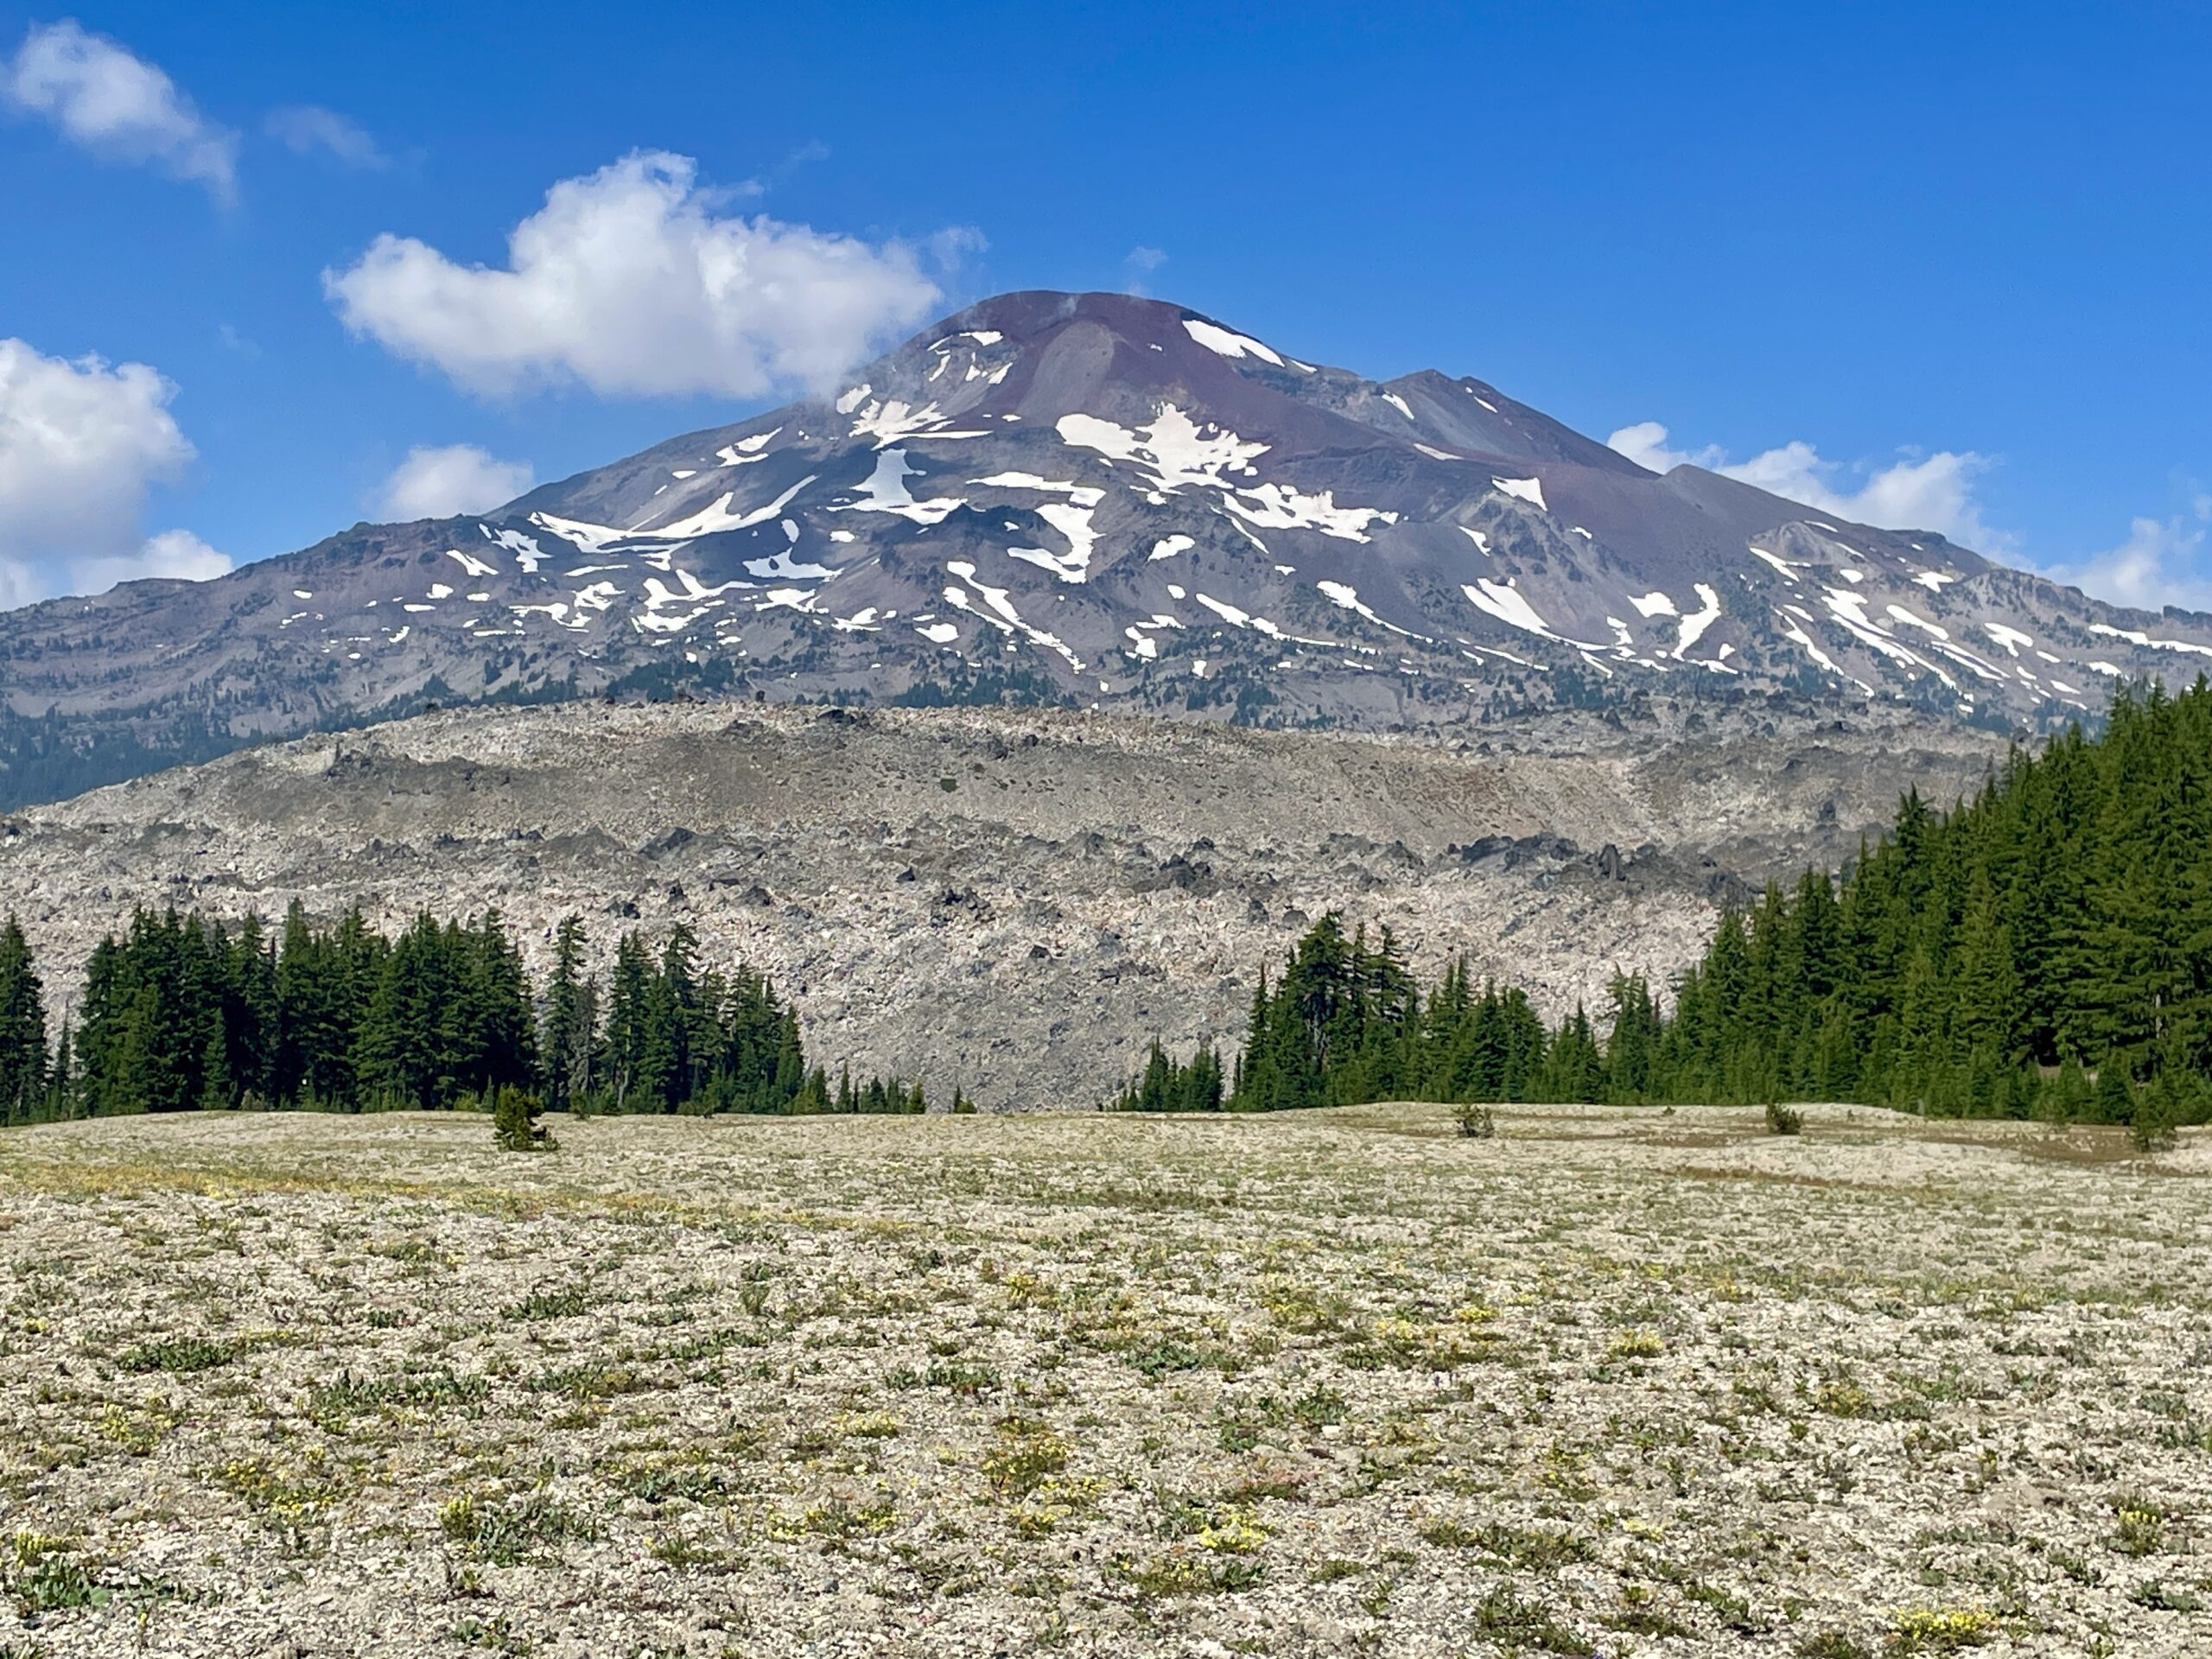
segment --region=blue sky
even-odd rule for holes
[[[362,518],[486,498],[773,404],[830,359],[994,290],[1142,286],[1295,352],[1384,377],[1426,365],[1471,374],[1655,462],[1694,458],[1866,517],[1931,528],[2126,600],[2212,604],[2212,10],[2198,5],[1620,5],[1320,7],[876,5],[720,9],[538,3],[522,5],[105,5],[0,12],[0,604],[150,569],[200,570],[292,550]],[[772,263],[827,299],[815,315],[697,280],[700,256]],[[535,263],[509,279],[510,235],[530,222]],[[671,278],[639,249],[692,268]]]

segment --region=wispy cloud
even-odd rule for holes
[[[1796,440],[1734,463],[1717,445],[1686,450],[1671,447],[1668,428],[1650,420],[1617,429],[1607,440],[1610,448],[1656,473],[1686,464],[1700,467],[1844,519],[1883,528],[1932,531],[1959,544],[1999,557],[2014,550],[2018,538],[1987,524],[1974,493],[1975,481],[1995,464],[1989,457],[1968,451],[1905,452],[1889,464],[1849,466],[1827,461],[1809,443]]]
[[[1124,257],[1124,292],[1141,296],[1148,294],[1149,278],[1168,261],[1168,256],[1162,249],[1139,244]]]
[[[379,518],[395,521],[439,518],[488,511],[526,493],[535,482],[534,469],[526,462],[500,461],[480,446],[464,443],[440,447],[416,446],[382,485],[374,505]]]
[[[365,169],[380,169],[389,165],[389,159],[365,128],[349,117],[317,105],[299,105],[282,107],[271,112],[264,124],[268,135],[296,154],[323,153],[346,166]]]
[[[226,204],[236,198],[238,134],[207,120],[163,71],[107,37],[88,32],[73,20],[32,28],[12,60],[0,60],[0,103],[48,121],[71,141],[103,159],[150,166],[175,178],[200,183]]]
[[[187,530],[171,530],[149,537],[135,552],[79,559],[72,566],[73,588],[87,594],[102,593],[124,582],[152,578],[207,581],[223,575],[233,568],[232,559]]]
[[[2042,573],[2113,602],[2153,612],[2170,606],[2212,613],[2212,583],[2203,574],[2201,562],[2212,522],[2212,494],[2194,491],[2182,511],[2164,518],[2145,516],[2133,518],[2128,536],[2116,546],[2045,569]]]
[[[1721,474],[1838,518],[1885,529],[1935,531],[1957,543],[2009,561],[2114,604],[2152,611],[2169,606],[2212,613],[2212,582],[2201,567],[2212,532],[2212,493],[2194,486],[2183,487],[2179,508],[2167,516],[2138,516],[2119,544],[2070,559],[2040,563],[2024,557],[2022,537],[1989,525],[1974,493],[1974,483],[1993,463],[1974,452],[1910,453],[1886,466],[1847,468],[1828,462],[1809,444],[1796,441],[1734,463],[1718,445],[1689,449],[1674,448],[1665,425],[1644,421],[1614,431],[1607,441],[1611,448],[1656,473],[1688,463]]]

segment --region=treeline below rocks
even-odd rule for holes
[[[10,1123],[103,1115],[241,1108],[346,1111],[473,1109],[521,1090],[539,1104],[579,1112],[922,1113],[928,1106],[920,1084],[830,1073],[804,1051],[797,1014],[759,974],[697,971],[696,938],[679,926],[655,957],[634,932],[622,938],[605,985],[583,972],[584,927],[573,917],[561,925],[553,970],[535,987],[499,913],[442,923],[426,913],[395,939],[369,930],[358,910],[327,929],[315,929],[296,905],[275,938],[251,915],[233,929],[191,913],[137,912],[124,938],[105,938],[91,956],[74,1015],[49,1046],[39,977],[21,929],[12,918],[0,928],[0,1120]]]
[[[1548,1028],[1518,989],[1472,985],[1463,963],[1424,993],[1387,933],[1376,946],[1326,917],[1300,942],[1272,987],[1262,980],[1244,1051],[1227,1075],[1211,1048],[1180,1063],[1159,1052],[1116,1103],[1133,1109],[1262,1109],[1389,1100],[1759,1103],[1798,1097],[1858,1102],[1935,1115],[2132,1124],[2152,1144],[2177,1125],[2212,1120],[2212,689],[2202,679],[2181,696],[2121,689],[2099,737],[2069,728],[2037,754],[2017,749],[1970,802],[1939,814],[1909,791],[1890,833],[1838,878],[1816,871],[1724,914],[1705,953],[1662,997],[1643,976],[1615,976],[1602,1040],[1582,1007]]]
[[[1807,1098],[1863,1102],[1930,1114],[2134,1123],[2154,1141],[2168,1126],[2212,1119],[2212,686],[2121,690],[2099,736],[2069,729],[2036,753],[2016,749],[1967,802],[1941,814],[1909,790],[1888,832],[1836,877],[1815,870],[1725,912],[1700,960],[1667,985],[1617,974],[1595,1020],[1583,1007],[1548,1023],[1522,988],[1477,978],[1463,958],[1424,985],[1389,931],[1346,931],[1326,914],[1251,995],[1243,1046],[1231,1063],[1211,1043],[1181,1061],[1160,1046],[1114,1103],[1138,1109],[1281,1109],[1395,1098],[1745,1103]],[[443,1108],[517,1088],[569,1109],[668,1111],[920,1110],[914,1084],[838,1078],[804,1052],[796,1012],[753,971],[701,972],[696,934],[678,924],[657,952],[626,936],[604,984],[585,972],[582,923],[563,923],[550,972],[535,986],[496,912],[467,923],[421,917],[395,939],[372,933],[357,912],[320,931],[295,907],[275,939],[252,918],[234,926],[143,909],[92,953],[73,1020],[50,1046],[29,950],[12,922],[0,934],[0,1108],[11,1122],[46,1116],[235,1105]]]

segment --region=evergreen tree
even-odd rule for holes
[[[55,1044],[43,1116],[51,1121],[68,1117],[77,1108],[74,1032],[66,1018]]]
[[[1548,1055],[1540,1097],[1553,1101],[1593,1103],[1605,1100],[1610,1089],[1607,1068],[1586,1012],[1579,1002],[1573,1015],[1561,1025]]]
[[[1145,1068],[1116,1097],[1110,1109],[1147,1112],[1208,1112],[1222,1110],[1224,1102],[1223,1070],[1217,1051],[1210,1046],[1200,1047],[1187,1063],[1172,1060],[1156,1038],[1150,1046]],[[961,1098],[956,1091],[955,1111],[961,1109]]]
[[[535,1093],[512,1084],[499,1085],[493,1096],[493,1109],[494,1144],[505,1151],[524,1152],[550,1149],[555,1143],[537,1123],[544,1108],[542,1099]]]
[[[2099,1070],[2091,1102],[2094,1122],[2109,1125],[2126,1125],[2132,1122],[2134,1113],[2135,1092],[2123,1064],[2111,1058]]]
[[[563,919],[556,929],[555,964],[548,983],[542,1048],[548,1098],[556,1109],[569,1110],[573,1093],[588,1093],[593,1085],[592,1060],[597,1036],[594,989],[584,972],[585,931],[582,918],[573,913]]]
[[[16,918],[11,915],[0,928],[0,1124],[24,1123],[48,1114],[48,1060],[41,987],[27,940]]]

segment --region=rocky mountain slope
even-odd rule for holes
[[[355,529],[206,584],[150,582],[0,615],[0,804],[53,797],[260,737],[341,726],[433,702],[550,699],[608,690],[929,702],[1020,699],[1278,726],[1319,721],[1363,729],[1442,728],[1529,709],[1604,705],[1650,692],[1714,699],[1783,690],[1827,704],[1887,702],[2003,729],[2100,709],[2111,677],[2192,671],[2212,652],[2212,617],[2124,612],[1926,535],[1850,525],[1691,466],[1658,476],[1478,380],[1425,371],[1383,383],[1314,364],[1179,306],[1119,296],[1020,293],[986,301],[918,335],[825,397],[667,443],[474,518]]]
[[[1908,785],[1946,803],[1979,783],[2000,742],[1955,722],[1876,714],[1838,723],[1650,704],[1606,715],[1543,716],[1512,729],[1525,747],[1289,732],[1034,710],[854,711],[755,704],[613,706],[594,701],[536,709],[464,709],[257,749],[0,819],[0,910],[22,916],[61,1019],[92,944],[141,904],[278,917],[295,898],[323,919],[357,902],[389,931],[425,906],[443,916],[499,907],[542,971],[558,918],[582,912],[602,960],[627,927],[658,940],[680,922],[697,931],[705,963],[764,968],[798,1003],[811,1043],[867,1071],[924,1076],[936,1094],[959,1084],[992,1106],[1087,1105],[1114,1088],[1155,1033],[1176,1046],[1241,1035],[1255,972],[1325,910],[1396,931],[1425,975],[1464,949],[1478,969],[1526,987],[1550,1014],[1583,998],[1598,1006],[1616,969],[1666,976],[1700,950],[1719,904],[1768,878],[1847,858]]]

